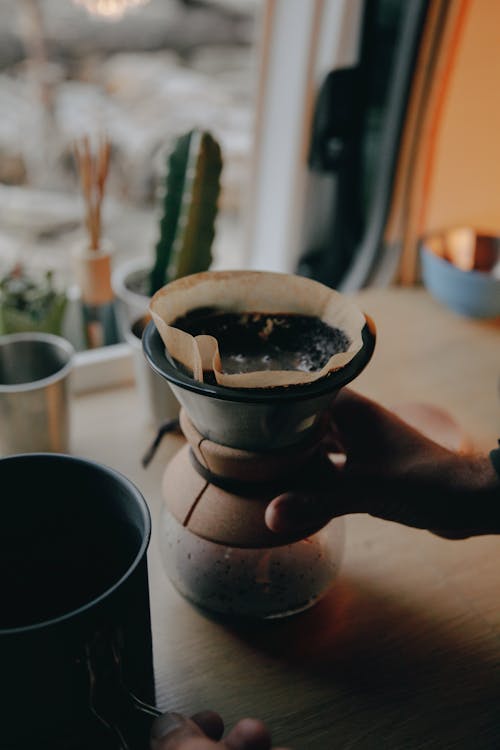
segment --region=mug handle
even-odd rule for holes
[[[121,655],[117,642],[117,633],[105,637],[103,633],[96,632],[91,642],[86,643],[85,654],[86,664],[89,681],[89,707],[95,718],[114,736],[117,743],[117,750],[146,750],[143,744],[139,745],[138,734],[144,721],[149,720],[149,724],[162,713],[159,709],[141,700],[128,689],[124,682]],[[145,726],[142,733],[146,734]]]

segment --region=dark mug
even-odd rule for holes
[[[58,454],[25,454],[0,459],[0,716],[0,747],[15,750],[36,747],[120,750],[146,750],[151,720],[158,712],[150,704],[155,703],[146,552],[150,538],[151,524],[147,505],[136,487],[119,473],[89,461]]]

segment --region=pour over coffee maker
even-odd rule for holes
[[[332,470],[319,448],[326,427],[325,412],[337,392],[355,378],[369,362],[375,346],[375,325],[341,295],[318,283],[297,276],[261,272],[207,272],[182,279],[165,286],[151,301],[152,320],[143,336],[144,353],[151,367],[167,381],[181,404],[181,425],[187,443],[166,466],[162,484],[164,500],[160,524],[160,543],[165,569],[175,587],[197,606],[225,615],[264,618],[284,617],[311,607],[329,588],[338,571],[343,549],[344,523],[340,517],[305,539],[271,533],[263,519],[268,502],[280,493],[303,485],[306,477],[320,478],[322,472]],[[193,335],[179,328],[181,321],[215,313],[243,315],[244,324],[264,317],[263,328],[268,333],[274,325],[289,325],[284,314],[314,317],[341,332],[340,342],[325,354],[319,368],[306,370],[300,352],[298,369],[281,370],[279,362],[269,364],[268,352],[263,355],[270,370],[235,372],[234,359],[245,369],[245,352],[225,357],[224,326],[217,336]],[[235,337],[242,343],[246,334]]]

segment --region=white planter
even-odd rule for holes
[[[125,339],[131,348],[133,355],[133,362],[136,382],[144,410],[146,421],[157,428],[166,421],[178,417],[180,409],[179,403],[173,393],[168,382],[152,370],[145,358],[142,349],[141,335],[145,320],[149,319],[148,316],[141,316],[133,325],[129,326],[125,334]]]
[[[84,323],[80,288],[77,284],[73,284],[67,290],[67,304],[63,324],[62,333],[63,337],[70,341],[74,347],[76,351],[82,351],[86,349],[86,345],[84,331]]]
[[[150,367],[144,358],[140,335],[142,335],[141,324],[148,314],[149,296],[132,291],[129,287],[130,282],[137,278],[141,279],[147,276],[152,266],[152,260],[144,258],[134,258],[122,263],[112,273],[112,284],[117,312],[118,324],[122,338],[127,342],[132,352],[135,377],[137,386],[143,406],[146,421],[153,426],[158,427],[167,420],[177,418],[179,414],[179,404],[172,391],[168,382],[155,373]],[[139,331],[139,337],[134,331]]]
[[[132,324],[148,312],[149,296],[132,291],[129,286],[130,282],[138,278],[144,278],[149,272],[152,266],[152,261],[144,257],[131,259],[120,264],[112,272],[112,286],[116,301],[118,323],[123,339],[127,340],[127,334]]]

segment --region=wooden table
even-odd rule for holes
[[[173,590],[162,569],[156,536],[152,540],[149,558],[158,706],[189,713],[208,706],[220,711],[229,725],[246,714],[263,718],[271,728],[276,742],[300,750],[362,750],[432,748],[468,748],[476,750],[500,749],[500,540],[493,536],[454,542],[366,516],[348,517],[346,553],[339,580],[323,601],[301,616],[270,624],[234,627],[202,615]],[[467,431],[477,449],[486,451],[493,447],[499,434],[500,323],[468,321],[446,311],[420,290],[371,290],[355,295],[356,302],[375,319],[378,330],[377,350],[371,364],[356,382],[356,389],[388,406],[410,400],[426,401],[446,408]],[[153,434],[144,424],[135,389],[125,388],[82,395],[74,401],[73,452],[113,466],[130,477],[143,492],[151,508],[154,531],[161,502],[160,479],[166,462],[183,442],[180,438],[166,438],[150,468],[142,470],[139,459]]]

